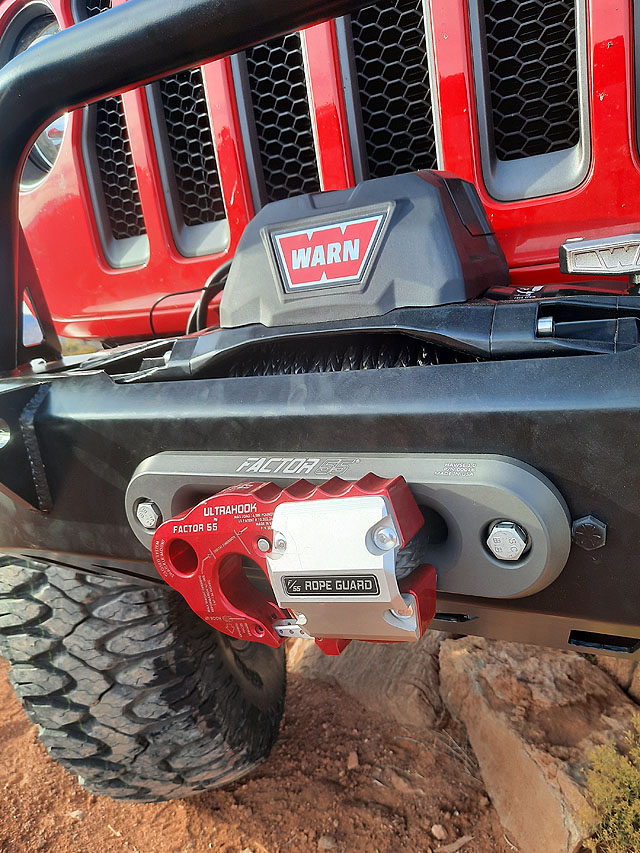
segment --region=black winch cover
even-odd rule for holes
[[[247,226],[239,244],[221,302],[221,326],[234,327],[259,323],[268,327],[377,316],[397,308],[427,306],[466,301],[479,296],[490,286],[508,286],[510,282],[507,263],[490,225],[474,186],[452,175],[433,172],[420,172],[366,181],[351,189],[296,197],[266,205]]]

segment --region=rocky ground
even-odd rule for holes
[[[577,853],[584,833],[576,817],[583,803],[584,770],[593,744],[607,740],[619,741],[637,707],[625,692],[634,689],[634,665],[606,662],[607,672],[582,656],[468,638],[452,639],[433,631],[416,646],[352,644],[339,659],[324,658],[314,647],[296,640],[289,649],[291,677],[282,737],[269,760],[251,776],[228,788],[182,801],[156,805],[118,803],[86,794],[71,777],[50,760],[9,687],[6,664],[0,666],[0,853],[39,851],[50,853],[177,853],[214,850],[223,853],[268,853],[332,851],[347,853],[457,853]]]
[[[289,658],[296,671],[318,678],[328,678],[401,725],[408,724],[427,733],[446,731],[468,741],[479,767],[480,778],[504,828],[504,839],[523,853],[578,853],[585,838],[585,778],[592,751],[596,745],[611,741],[624,748],[632,717],[640,710],[634,700],[640,699],[640,671],[635,663],[615,658],[602,658],[474,638],[450,638],[443,633],[429,632],[417,646],[351,644],[340,658],[324,658],[312,647],[305,647],[301,660],[295,661],[296,647]],[[381,681],[371,679],[372,671],[386,674]]]
[[[462,729],[444,726],[429,733],[406,727],[366,709],[336,687],[302,675],[292,675],[281,738],[269,761],[247,779],[224,790],[164,805],[118,803],[86,794],[47,754],[8,684],[6,664],[0,673],[0,852],[5,853],[181,853],[212,850],[221,853],[312,853],[335,850],[347,853],[457,851],[468,853],[502,853],[513,849],[503,837],[504,830],[486,795]]]

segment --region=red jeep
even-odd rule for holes
[[[228,783],[264,760],[277,736],[285,685],[283,643],[291,636],[315,641],[327,654],[339,654],[350,641],[418,641],[427,627],[633,658],[640,654],[638,416],[640,401],[640,234],[634,233],[640,190],[636,80],[638,57],[632,3],[589,0],[383,0],[373,5],[353,0],[0,0],[0,162],[0,298],[4,307],[0,343],[0,549],[0,647],[12,664],[12,681],[49,750],[92,791],[126,799],[162,800]]]

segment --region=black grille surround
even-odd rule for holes
[[[383,0],[359,11],[351,17],[353,54],[355,62],[368,176],[374,178],[421,170],[437,168],[436,136],[433,118],[424,13],[422,0]]]
[[[226,216],[222,193],[201,68],[194,68],[165,78],[158,83],[179,202],[184,224],[189,227],[225,220]]]
[[[254,121],[267,201],[280,200],[295,195],[320,191],[320,182],[312,126],[300,34],[294,33],[251,48],[245,55]]]
[[[484,19],[495,154],[501,160],[511,160],[568,149],[576,145],[580,137],[576,43],[576,0],[484,0]]]
[[[94,108],[95,112],[95,154],[103,190],[105,206],[113,240],[123,240],[143,236],[146,232],[139,192],[131,151],[130,141],[125,119],[121,96],[113,96],[97,103]],[[86,0],[84,10],[87,17],[93,17],[111,8],[111,0]]]

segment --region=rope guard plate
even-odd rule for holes
[[[420,566],[401,582],[396,579],[395,558],[425,522],[404,478],[385,479],[369,473],[355,483],[334,478],[318,486],[302,480],[284,488],[271,483],[244,483],[227,488],[160,526],[153,536],[152,553],[156,568],[167,583],[179,592],[197,615],[223,633],[236,638],[260,642],[277,648],[288,637],[311,637],[327,654],[339,654],[351,639],[375,641],[417,641],[435,615],[436,570],[430,565]],[[251,583],[245,570],[248,563],[261,568],[273,592],[270,596]]]

